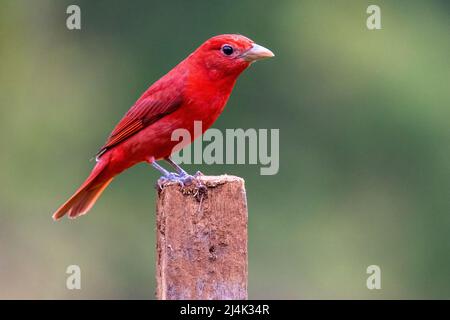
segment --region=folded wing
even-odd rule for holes
[[[98,152],[96,156],[98,158],[107,151],[129,138],[146,127],[152,124],[163,117],[177,110],[182,104],[183,100],[182,96],[184,80],[184,77],[171,77],[169,73],[167,79],[163,78],[158,82],[147,90],[142,96],[130,109],[114,129],[108,138],[106,142]]]

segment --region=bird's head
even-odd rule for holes
[[[194,59],[208,70],[221,76],[237,76],[252,63],[258,60],[273,57],[274,55],[271,51],[255,43],[250,39],[244,36],[236,34],[226,34],[213,37],[202,44],[190,57]]]

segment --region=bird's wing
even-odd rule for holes
[[[149,89],[130,109],[114,129],[104,145],[98,152],[96,156],[98,159],[103,153],[124,141],[144,128],[150,125],[165,116],[177,110],[182,105],[182,81],[178,79],[172,82],[169,78],[168,81],[164,81],[156,84]]]

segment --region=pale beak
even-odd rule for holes
[[[274,57],[274,56],[273,52],[266,48],[257,44],[253,44],[252,48],[251,48],[242,54],[241,56],[245,61],[252,62],[263,59]]]

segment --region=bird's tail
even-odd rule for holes
[[[107,167],[108,161],[103,160],[97,163],[90,175],[86,180],[70,199],[65,202],[53,215],[53,219],[57,220],[67,214],[69,218],[75,218],[88,212],[92,207],[101,194],[108,185],[112,181],[113,177],[105,177],[105,168]]]

